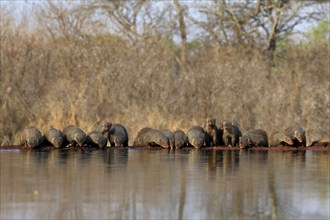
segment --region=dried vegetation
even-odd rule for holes
[[[307,136],[318,138],[329,138],[330,130],[330,94],[329,43],[311,41],[307,43],[295,44],[288,44],[276,53],[272,64],[260,49],[243,45],[228,45],[215,49],[206,45],[202,45],[187,56],[184,66],[178,62],[179,52],[176,46],[163,37],[152,35],[134,42],[124,38],[109,34],[86,34],[80,33],[54,36],[47,34],[47,25],[32,29],[26,18],[19,23],[14,19],[14,15],[2,8],[1,21],[1,46],[0,107],[1,111],[0,124],[0,144],[13,142],[18,131],[32,124],[44,132],[51,127],[62,129],[69,124],[75,124],[87,132],[91,131],[97,123],[105,119],[126,125],[131,142],[142,127],[174,130],[179,128],[187,132],[192,125],[203,125],[208,115],[214,115],[219,122],[223,119],[232,120],[239,124],[242,131],[254,128],[262,128],[270,133],[276,130],[281,130],[294,123],[298,123],[307,130]]]

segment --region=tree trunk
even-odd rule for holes
[[[179,4],[178,0],[173,0],[178,16],[180,30],[181,40],[181,52],[180,63],[182,67],[184,67],[186,63],[186,58],[187,54],[186,49],[187,51],[187,36],[185,24],[184,18],[183,11],[180,4]]]

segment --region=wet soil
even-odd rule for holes
[[[275,147],[254,147],[246,149],[241,149],[238,147],[227,147],[221,146],[207,147],[202,149],[223,150],[241,150],[264,151],[310,151],[308,150],[316,151],[330,151],[330,142],[321,142],[323,143],[319,143],[312,145],[314,146],[302,147],[298,147],[284,146],[280,145]],[[71,151],[75,151],[96,150],[99,148],[83,147],[63,147],[59,148],[52,146],[45,146],[34,148],[29,147],[22,145],[3,145],[5,146],[0,146],[0,150],[16,150],[14,149],[23,150],[31,150],[48,151],[52,150]],[[143,150],[158,150],[163,149],[162,147],[146,146],[145,147],[129,146],[128,149]],[[184,147],[186,148],[181,148],[184,149],[188,150],[191,149],[195,149],[190,147]],[[121,149],[125,149],[127,148],[123,148]]]

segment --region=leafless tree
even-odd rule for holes
[[[186,62],[187,48],[186,50],[187,44],[187,35],[185,21],[183,10],[183,9],[180,4],[178,0],[173,0],[173,4],[174,3],[178,18],[179,26],[180,30],[181,42],[181,61],[184,66]]]
[[[46,28],[46,35],[50,36],[54,39],[64,39],[68,41],[75,40],[83,38],[85,36],[103,32],[107,26],[100,17],[95,16],[94,12],[90,10],[86,10],[86,3],[82,2],[70,1],[60,2],[56,2],[49,0],[42,3],[37,12],[37,19],[38,23],[42,28]]]
[[[316,1],[300,1],[278,0],[263,0],[253,1],[249,0],[241,1],[216,0],[209,4],[202,3],[197,7],[204,19],[193,18],[191,19],[204,30],[216,45],[230,44],[231,45],[242,44],[257,47],[271,51],[276,49],[278,41],[286,38],[296,32],[296,27],[305,22],[316,21],[325,17],[325,11],[318,7],[320,3]]]

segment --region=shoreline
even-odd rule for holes
[[[160,147],[145,146],[143,147],[132,146],[124,147],[110,147],[102,148],[80,147],[63,147],[59,148],[52,146],[45,146],[34,148],[18,145],[6,145],[0,146],[0,152],[3,150],[26,150],[45,151],[58,150],[65,151],[88,150],[100,150],[121,149],[144,150],[167,150],[171,151],[190,150],[217,150],[230,151],[234,150],[251,151],[325,151],[330,152],[330,143],[324,143],[320,144],[317,144],[313,146],[302,147],[298,147],[282,146],[281,145],[274,147],[254,147],[246,149],[242,149],[238,147],[228,147],[220,146],[206,147],[198,149],[191,147],[186,147],[178,149],[167,149]]]

